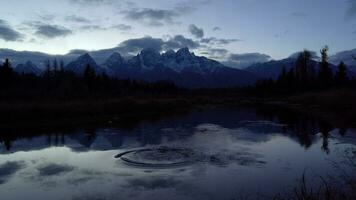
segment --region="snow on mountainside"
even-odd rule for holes
[[[24,64],[18,64],[14,69],[15,72],[23,74],[33,74],[37,75],[41,74],[42,70],[38,68],[35,64],[30,61],[28,61]]]
[[[283,69],[284,66],[286,70],[292,69],[290,68],[294,67],[297,59],[295,55],[297,54],[294,54],[288,58],[280,60],[274,60],[264,63],[255,64],[245,69],[245,70],[250,72],[256,75],[260,78],[266,79],[269,78],[275,79],[279,76]],[[315,60],[317,59],[313,56],[315,58],[311,61],[310,66],[314,67],[315,70],[319,70],[319,62]],[[350,66],[347,74],[352,77],[356,77],[356,75],[355,70],[354,72]],[[337,65],[336,65],[332,62],[330,62],[329,65],[333,72],[335,73],[337,70]],[[331,61],[331,57],[330,60]]]
[[[356,73],[356,60],[353,58],[356,57],[356,49],[352,49],[354,50],[344,51],[340,52],[330,57],[330,62],[336,65],[339,64],[342,60],[345,63],[350,70]]]
[[[91,68],[93,68],[97,73],[101,73],[105,71],[104,68],[100,67],[88,53],[86,53],[74,61],[70,62],[66,67],[65,69],[71,71],[78,74],[83,74],[85,69],[89,64]]]
[[[138,55],[126,60],[118,53],[113,53],[104,63],[100,69],[107,71],[108,75],[122,78],[126,78],[149,81],[166,80],[172,81],[178,85],[191,88],[206,87],[224,87],[243,86],[252,84],[256,81],[256,77],[251,73],[236,69],[226,67],[218,62],[204,57],[199,57],[190,52],[188,48],[184,48],[175,52],[172,50],[162,54],[153,49],[143,49]],[[73,66],[83,66],[79,63],[88,63],[81,58],[70,64],[72,66],[67,68],[74,68],[77,73],[79,71]]]

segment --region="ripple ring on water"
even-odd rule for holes
[[[161,168],[174,167],[189,165],[197,161],[196,154],[193,150],[185,148],[178,148],[161,147],[157,148],[151,148],[135,150],[127,151],[119,154],[114,157],[119,158],[127,164],[140,167],[157,167]]]

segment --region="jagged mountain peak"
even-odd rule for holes
[[[190,52],[188,47],[184,47],[184,48],[179,49],[176,54],[178,55],[176,56],[192,56],[191,52]]]
[[[84,54],[80,56],[79,56],[77,60],[93,60],[94,62],[94,59],[88,54],[90,53],[86,53]]]
[[[112,53],[108,59],[107,58],[106,63],[111,62],[111,63],[116,62],[123,62],[124,60],[124,59],[121,55],[121,54],[117,52],[113,52],[115,53]]]
[[[159,51],[153,48],[145,48],[141,50],[140,54],[144,54],[142,55],[147,54],[159,54],[160,55]]]
[[[105,70],[103,68],[98,65],[97,64],[93,58],[87,53],[85,53],[77,58],[77,59],[71,62],[66,66],[67,70],[73,71],[74,72],[78,74],[82,74],[84,71],[87,65],[90,65],[97,73],[101,73]]]
[[[163,54],[166,55],[175,55],[176,53],[174,50],[170,49],[168,50]]]
[[[41,73],[41,69],[40,69],[31,61],[29,60],[27,61],[23,64],[18,64],[14,69],[15,71],[19,73],[30,74],[37,74],[37,75]]]

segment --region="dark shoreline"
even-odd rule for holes
[[[117,125],[130,127],[134,123],[144,120],[157,120],[172,116],[185,114],[193,110],[206,109],[214,107],[229,107],[233,108],[246,107],[268,109],[272,112],[277,109],[279,110],[296,112],[318,117],[331,122],[337,126],[356,127],[356,113],[353,92],[345,91],[329,91],[322,94],[316,93],[306,94],[287,97],[260,98],[237,95],[215,96],[214,99],[211,95],[189,96],[176,96],[164,97],[160,96],[147,98],[148,97],[135,97],[105,100],[106,99],[96,99],[64,101],[57,100],[49,101],[48,100],[29,102],[20,101],[12,102],[0,102],[0,130],[22,129],[26,130],[33,129],[47,129],[55,127],[74,127],[82,125],[103,126]],[[331,93],[338,96],[327,103],[320,102],[316,103],[315,99],[319,100],[324,95],[330,95]],[[340,98],[348,101],[339,104]],[[336,104],[340,106],[331,106]]]

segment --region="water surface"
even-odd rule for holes
[[[0,138],[0,198],[8,200],[29,199],[79,200],[84,199],[217,199],[237,199],[251,197],[269,198],[278,193],[291,191],[298,183],[304,173],[309,174],[311,180],[319,176],[333,175],[337,176],[338,172],[335,168],[335,163],[342,163],[345,151],[356,147],[356,130],[337,127],[320,119],[295,113],[285,113],[263,112],[252,109],[211,109],[202,111],[194,111],[183,116],[174,117],[152,122],[140,122],[130,129],[111,126],[92,128],[85,128],[66,132],[55,131],[23,137],[4,134]]]

